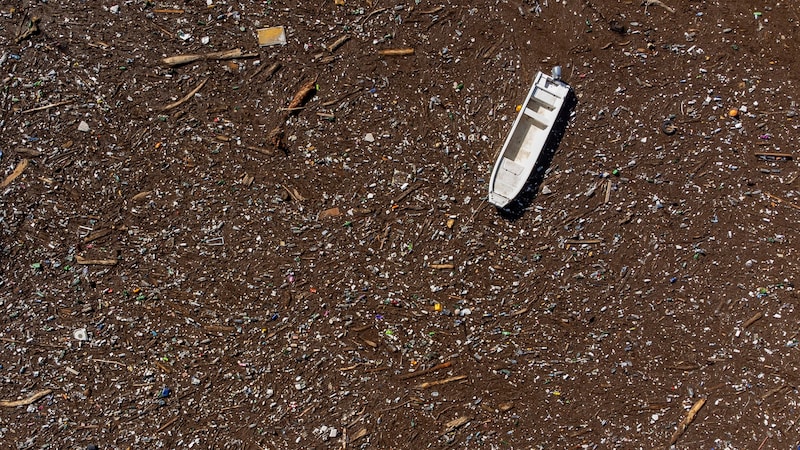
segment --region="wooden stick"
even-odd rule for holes
[[[458,375],[460,376],[455,376],[444,379],[430,382],[426,382],[416,386],[417,389],[424,389],[435,386],[446,384],[451,382],[463,380],[469,377],[465,375]]]
[[[297,112],[306,109],[305,105],[300,107],[286,108],[281,108],[280,111],[290,112]]]
[[[178,420],[180,416],[176,416],[168,421],[157,430],[156,433],[159,433],[163,431],[173,424]]]
[[[567,239],[566,241],[565,239],[565,244],[598,244],[604,242],[600,239],[589,239],[581,240],[571,239]]]
[[[119,366],[126,367],[126,365],[124,363],[116,361],[100,359],[92,359],[91,361],[102,363],[117,365]]]
[[[269,79],[272,75],[278,71],[282,66],[280,62],[275,62],[267,68],[265,78]],[[250,77],[251,80],[260,73],[265,66],[261,65]]]
[[[293,111],[301,109],[308,100],[317,92],[316,85],[317,80],[318,76],[303,85],[298,91],[293,98],[286,109],[288,111]]]
[[[22,174],[27,167],[29,163],[29,159],[25,158],[20,161],[10,175],[7,176],[0,185],[0,188],[4,188],[13,182],[16,178]]]
[[[178,55],[169,57],[162,59],[163,63],[169,66],[178,66],[201,60],[227,60],[241,58],[253,57],[257,54],[246,54],[240,49],[229,50],[205,53]]]
[[[421,186],[417,185],[413,187],[409,189],[408,189],[395,200],[391,203],[394,204],[398,204],[404,199],[412,193],[416,191],[416,190]]]
[[[67,100],[59,102],[50,104],[21,111],[20,113],[24,113],[22,114],[40,111],[50,109],[55,107],[64,105],[69,104],[73,102],[73,100]]]
[[[254,151],[261,154],[269,156],[273,156],[274,152],[270,150],[264,148],[253,146],[248,145],[244,145],[243,147],[249,150]]]
[[[166,111],[172,109],[181,105],[186,102],[194,96],[205,85],[209,78],[206,78],[196,87],[185,96],[181,99],[162,108],[162,111]]]
[[[382,12],[387,10],[388,8],[389,7],[385,7],[373,11],[367,15],[365,15],[362,21],[361,19],[362,25],[364,24],[371,19],[371,17]]]
[[[701,398],[696,402],[688,412],[684,419],[679,423],[675,432],[671,437],[667,449],[677,442],[677,441],[686,430],[688,426],[692,423],[700,409],[702,408],[706,401],[706,398]]]
[[[305,198],[294,188],[290,188],[284,185],[281,185],[288,194],[294,201],[301,202],[305,200]]]
[[[468,416],[463,416],[452,420],[446,423],[445,432],[446,434],[462,426],[472,419]]]
[[[143,199],[150,195],[153,191],[143,191],[138,193],[131,198],[132,201],[138,201]]]
[[[83,239],[83,243],[88,243],[106,236],[106,235],[110,234],[113,230],[112,228],[108,228],[106,229],[100,230],[96,232],[92,233]]]
[[[421,11],[420,14],[430,15],[431,14],[435,14],[444,9],[444,6],[442,5],[439,6],[434,8],[430,10],[425,11]]]
[[[282,331],[289,327],[288,323],[287,325],[284,325],[276,329],[268,334],[266,339],[270,339],[272,338]]]
[[[327,47],[328,52],[333,52],[345,43],[350,37],[349,35],[345,34],[332,43]]]
[[[763,312],[759,312],[753,316],[746,321],[742,324],[743,329],[746,329],[752,325],[763,317]]]
[[[521,309],[509,314],[509,317],[514,317],[523,314],[529,310],[528,306],[523,308],[521,308]]]
[[[0,407],[13,407],[29,405],[50,394],[53,392],[52,389],[46,389],[37,392],[24,399],[18,400],[4,400],[0,401]]]
[[[429,266],[433,269],[452,269],[454,268],[454,264],[432,264]]]
[[[76,262],[81,265],[104,265],[111,266],[115,265],[119,262],[114,259],[88,259],[78,255],[75,255]]]
[[[452,366],[452,361],[448,361],[439,364],[428,369],[422,370],[418,370],[414,372],[407,373],[399,377],[401,380],[405,380],[413,378],[420,376]]]
[[[412,48],[400,48],[398,49],[389,49],[381,50],[377,53],[384,56],[403,56],[415,54],[415,50]]]
[[[361,88],[356,88],[356,89],[336,99],[329,101],[326,102],[321,105],[324,107],[328,107],[340,102],[351,96],[355,94],[363,91],[363,89]]]
[[[356,432],[350,440],[351,443],[353,443],[369,434],[366,428],[363,428]]]
[[[781,198],[766,192],[764,192],[765,195],[779,203],[781,203],[798,210],[800,210],[800,207]]]

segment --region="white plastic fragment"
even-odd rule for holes
[[[80,328],[73,331],[73,336],[76,340],[81,341],[87,341],[88,339],[88,334],[86,328]]]

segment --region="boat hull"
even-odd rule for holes
[[[489,202],[499,207],[506,207],[522,190],[535,167],[551,133],[571,88],[566,83],[539,72],[523,104],[494,166],[489,187]]]

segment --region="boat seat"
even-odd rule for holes
[[[537,90],[540,90],[547,93],[554,97],[561,97],[554,92],[548,89],[547,88],[547,83],[545,80],[545,82],[537,84],[536,86]]]
[[[516,176],[517,176],[523,173],[525,169],[524,166],[512,160],[507,158],[503,158],[502,168]]]
[[[508,198],[512,197],[516,191],[515,187],[511,184],[500,181],[496,181],[494,185],[494,190],[495,194]]]
[[[530,118],[534,123],[534,125],[543,130],[547,128],[547,124],[541,114],[540,114],[533,110],[529,108],[524,108],[524,114]]]
[[[543,106],[551,111],[555,109],[555,103],[558,98],[558,96],[542,88],[538,87],[537,88],[533,95],[531,96],[531,100]]]

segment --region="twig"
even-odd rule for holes
[[[288,112],[295,112],[303,110],[307,108],[304,106],[300,106],[302,107],[292,107],[282,108],[278,109],[281,111]]]
[[[53,103],[21,111],[19,112],[23,114],[40,111],[49,109],[71,103],[74,101],[72,100],[66,100],[61,102]]]
[[[790,153],[768,152],[755,152],[754,155],[758,157],[772,157],[779,158],[792,159],[793,155]]]
[[[582,240],[572,239],[568,239],[563,242],[568,245],[573,244],[573,245],[578,244],[599,244],[603,242],[601,239],[586,239]]]
[[[686,430],[688,426],[692,423],[700,409],[702,408],[706,401],[706,398],[701,398],[696,402],[688,412],[686,416],[678,425],[676,430],[671,437],[669,443],[668,448],[675,444],[681,436]]]
[[[410,403],[411,403],[411,400],[406,400],[405,402],[380,410],[380,412],[386,412],[401,408]]]
[[[444,379],[430,382],[426,382],[416,386],[417,389],[424,389],[435,386],[446,384],[451,382],[463,380],[469,377],[465,375],[458,375],[460,376],[455,376]]]
[[[405,380],[413,378],[420,376],[452,366],[452,361],[446,361],[446,362],[439,364],[428,369],[422,370],[418,370],[414,372],[404,374],[404,375],[400,376],[400,380]]]
[[[155,27],[166,37],[170,37],[173,35],[170,32],[154,22],[150,21],[148,22],[150,24]]]
[[[765,400],[773,395],[774,395],[784,390],[789,389],[790,389],[790,386],[784,385],[777,387],[769,391],[762,396],[762,400]]]
[[[446,423],[445,433],[448,433],[462,426],[472,419],[468,416],[464,416],[457,418]]]
[[[764,194],[768,196],[770,198],[776,201],[776,202],[784,204],[795,209],[800,210],[800,206],[798,206],[783,199],[774,195],[765,192]]]
[[[138,193],[131,198],[132,201],[138,201],[143,199],[150,195],[153,191],[144,191]]]
[[[394,201],[391,203],[395,204],[398,204],[404,199],[419,188],[421,186],[417,185],[407,190],[402,194]]]
[[[507,316],[512,317],[514,317],[523,314],[529,310],[529,308],[527,307],[523,307],[523,308],[511,313]]]
[[[157,430],[156,433],[159,433],[163,431],[173,424],[178,420],[180,416],[176,416],[168,421]]]
[[[162,111],[166,111],[172,109],[181,105],[186,102],[193,97],[196,93],[200,91],[207,82],[209,78],[206,78],[196,87],[185,96],[181,99],[162,108]]]
[[[364,89],[360,88],[358,88],[334,100],[328,101],[322,104],[323,107],[328,107],[340,102],[353,95],[362,91]]]
[[[328,52],[333,52],[345,43],[350,37],[350,36],[346,34],[342,36],[341,36],[327,47]]]
[[[434,8],[430,10],[425,11],[421,11],[420,14],[428,15],[437,13],[444,9],[444,6],[442,5],[439,6]]]
[[[365,23],[373,16],[387,10],[388,8],[389,7],[384,7],[371,12],[366,16],[365,16],[363,20],[361,20],[362,25]]]
[[[456,404],[458,403],[454,404],[453,404],[448,407],[445,408],[441,411],[435,416],[435,420],[438,421],[440,417],[441,417],[448,411],[460,405]]]
[[[103,363],[116,365],[124,367],[126,367],[127,366],[123,363],[116,361],[100,359],[92,359],[92,361],[100,363]]]
[[[282,67],[281,62],[275,62],[267,68],[265,77],[268,79]],[[256,76],[263,70],[265,66],[261,65],[248,79],[252,79]]]
[[[0,401],[0,407],[13,407],[29,405],[50,394],[53,392],[52,389],[46,389],[37,392],[24,399],[18,400],[4,400]]]
[[[362,438],[368,435],[369,433],[366,428],[363,428],[356,432],[350,440],[350,443],[353,443]]]
[[[289,325],[288,324],[280,327],[271,332],[267,335],[266,339],[270,339],[272,338],[282,331],[289,327]]]
[[[292,188],[291,189],[284,185],[281,185],[286,191],[292,199],[298,202],[301,202],[305,200],[305,199],[296,189]]]
[[[261,154],[269,156],[273,156],[274,152],[270,150],[264,148],[253,146],[247,145],[243,145],[243,147],[249,150],[254,151]]]
[[[108,228],[106,229],[100,230],[93,233],[89,235],[83,239],[83,243],[88,243],[106,236],[112,232],[113,230],[112,228]]]
[[[429,266],[433,269],[452,269],[454,268],[454,264],[432,264]]]
[[[235,409],[238,409],[243,407],[247,405],[235,405],[233,406],[229,406],[221,409],[220,412],[223,412]]]
[[[654,5],[659,6],[667,10],[667,11],[671,13],[675,13],[675,10],[659,0],[645,0],[644,4],[645,4],[646,8],[648,6]]]

